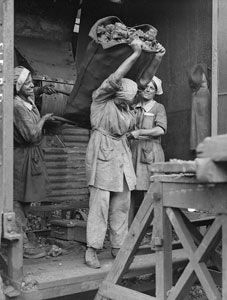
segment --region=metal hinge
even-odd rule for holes
[[[17,240],[22,236],[16,232],[15,214],[14,212],[6,212],[8,213],[3,213],[3,238],[4,238],[11,241],[13,240]]]

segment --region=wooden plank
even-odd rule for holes
[[[222,294],[223,300],[226,299],[227,299],[227,215],[223,215],[222,218],[223,218],[222,225]]]
[[[227,189],[227,185],[222,183],[216,184],[188,184],[180,183],[176,185],[177,181],[163,185],[165,186],[163,192],[164,193],[163,200],[163,205],[167,207],[193,208],[203,211],[208,211],[213,214],[223,213],[227,213],[227,203],[226,199]]]
[[[123,275],[128,269],[133,260],[135,254],[146,232],[146,229],[150,224],[153,217],[153,206],[154,192],[155,184],[152,184],[147,192],[143,201],[135,217],[127,235],[123,244],[119,251],[117,256],[111,269],[106,278],[106,281],[114,284],[118,283],[122,279]],[[94,300],[100,299],[99,295],[97,294]]]
[[[75,189],[59,190],[52,190],[50,197],[59,196],[78,195],[77,196],[81,195],[88,194],[88,189],[82,188],[75,188]]]
[[[185,299],[185,298],[188,294],[190,290],[192,285],[195,283],[196,279],[195,275],[193,273],[193,269],[190,263],[188,263],[182,274],[177,282],[173,288],[169,291],[168,296],[168,300],[180,300]]]
[[[196,171],[196,166],[195,161],[191,161],[175,160],[171,160],[173,161],[165,162],[155,163],[151,165],[150,170],[151,172],[156,173],[195,173]]]
[[[79,167],[75,169],[49,169],[51,168],[47,169],[47,171],[49,176],[56,176],[54,177],[60,176],[58,177],[64,176],[68,176],[66,175],[72,176],[76,175],[81,176],[85,174],[85,170],[84,166],[80,166],[82,167]]]
[[[167,292],[171,289],[172,285],[172,271],[173,273],[172,266],[172,227],[166,214],[165,209],[162,204],[162,196],[158,201],[154,201],[154,215],[153,226],[152,239],[152,243],[156,252],[155,254],[157,263],[156,264],[155,274],[156,288],[156,295],[157,299],[164,300],[166,299]],[[157,182],[156,187],[156,191],[162,195],[162,184]],[[158,243],[154,242],[158,239]]]
[[[144,294],[138,292],[121,286],[113,284],[107,281],[103,281],[103,282],[100,289],[99,289],[98,293],[101,297],[96,299],[102,299],[100,298],[105,297],[112,300],[139,300],[137,299],[144,300],[154,300],[157,298]]]
[[[0,233],[2,236],[2,213],[4,210],[4,178],[5,172],[3,164],[3,153],[4,143],[5,145],[4,137],[3,108],[3,103],[4,103],[5,106],[7,102],[3,102],[3,88],[1,83],[0,88],[0,221],[1,219],[0,226]],[[0,59],[3,60],[3,24],[3,1],[1,1],[0,4]],[[0,72],[0,78],[3,82],[3,69],[1,65]],[[0,285],[0,295],[3,293]],[[0,284],[2,284],[1,277],[0,279]],[[0,240],[0,246],[1,244],[1,238]]]
[[[55,154],[45,155],[45,161],[75,161],[85,159],[85,154],[81,154],[75,153],[77,154],[64,153],[66,154]]]
[[[204,223],[203,222],[203,218],[201,223],[197,220],[189,221],[189,219],[184,215],[186,214],[181,213],[182,219],[183,217],[184,222],[191,234],[196,244],[199,245],[201,242],[203,238],[203,236],[197,228],[194,227],[199,225],[201,226],[206,225],[208,224]],[[209,258],[216,267],[221,271],[221,265],[222,267],[220,254],[215,250],[217,249],[212,250],[212,248],[209,252]],[[214,217],[210,218],[205,218],[204,220],[206,223],[207,219],[209,221],[209,225],[212,225],[215,219]],[[211,224],[210,222],[211,220]]]
[[[226,151],[227,147],[227,134],[222,134],[224,135],[219,135],[217,136],[205,138],[205,140],[201,143],[198,146],[196,150],[198,159],[199,158],[210,158],[214,161],[219,162],[223,161],[227,161],[227,155]]]
[[[218,66],[218,29],[219,29],[218,25],[219,7],[218,9],[219,3],[219,1],[213,0],[212,1],[212,60],[211,89],[211,100],[212,98],[211,105],[211,132],[212,136],[217,135],[218,133]]]
[[[207,256],[209,250],[216,246],[218,241],[220,241],[221,218],[217,217],[206,234],[198,248],[197,249],[195,245],[191,235],[189,231],[185,225],[181,216],[177,209],[173,210],[167,207],[167,212],[168,216],[171,221],[182,244],[189,258],[191,266],[191,272],[195,272],[203,287],[207,295],[209,300],[216,299],[221,299],[220,294],[204,262],[203,262]],[[188,281],[191,276],[189,272],[188,277]]]
[[[45,212],[57,210],[77,209],[80,208],[87,208],[89,207],[89,203],[88,199],[84,199],[83,201],[75,199],[68,203],[57,204],[55,203],[51,205],[45,205],[35,206],[31,206],[29,209],[30,212]]]
[[[0,60],[4,59],[3,60],[3,66],[1,66],[3,73],[3,80],[2,85],[3,90],[1,99],[3,104],[3,171],[3,184],[2,188],[3,192],[4,211],[13,211],[13,188],[12,190],[13,182],[13,102],[7,99],[13,99],[13,74],[14,42],[14,0],[7,1],[3,1],[3,19],[1,24],[3,37],[2,43],[0,46],[0,51],[3,52],[3,58],[1,54]]]
[[[227,182],[227,162],[215,162],[210,158],[197,158],[196,161],[196,176],[198,180],[199,181],[205,183],[203,182],[218,183],[223,182]]]
[[[134,255],[142,240],[146,232],[146,228],[150,225],[151,221],[153,218],[153,203],[155,187],[155,184],[152,184],[147,192],[143,201],[135,217],[127,235],[123,244],[118,253],[111,270],[106,279],[108,281],[114,283],[118,283],[121,279],[124,273],[129,267],[133,259]]]
[[[60,191],[67,190],[70,194],[72,191],[72,193],[78,190],[78,189],[80,190],[82,188],[87,188],[87,182],[85,179],[84,181],[80,180],[82,181],[69,182],[67,181],[55,183],[51,183],[50,186],[52,188],[53,192],[56,191]]]
[[[73,154],[86,154],[86,146],[85,144],[84,149],[82,148],[59,148],[55,147],[51,148],[46,148],[48,147],[43,148],[45,153],[45,155],[63,154],[67,155],[70,154],[70,155]]]
[[[76,194],[70,195],[60,195],[62,196],[55,195],[51,195],[45,200],[48,202],[54,202],[59,203],[57,202],[72,201],[82,200],[80,201],[87,200],[89,198],[87,193],[82,194],[81,192],[81,195],[74,195]]]

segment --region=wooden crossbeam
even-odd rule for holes
[[[134,258],[134,256],[146,232],[147,227],[149,226],[153,217],[153,202],[156,196],[154,192],[154,184],[150,186],[150,187],[135,217],[128,233],[122,246],[119,251],[110,271],[107,276],[103,284],[101,285],[99,290],[94,299],[95,300],[101,300],[103,296],[102,292],[106,290],[105,288],[109,283],[111,286],[111,290],[110,288],[111,295],[108,294],[108,288],[104,296],[110,299],[116,299],[111,297],[115,297],[115,291],[118,296],[117,300],[118,299],[134,299],[138,300],[138,294],[136,298],[119,298],[119,294],[117,292],[121,288],[116,284],[119,284],[124,274],[128,269]],[[130,294],[131,296],[131,290],[129,290]],[[151,299],[150,297],[145,299]]]
[[[221,229],[222,224],[221,217],[217,217],[213,223],[198,247],[197,249],[190,232],[184,222],[180,212],[176,209],[166,208],[167,214],[175,230],[181,241],[185,251],[188,253],[189,263],[185,269],[179,281],[174,288],[175,293],[170,296],[168,300],[176,299],[180,299],[179,295],[182,282],[185,288],[186,284],[193,283],[193,273],[195,272],[203,287],[207,295],[208,299],[221,299],[221,296],[206,266],[204,261],[208,254],[209,250],[214,248],[217,244],[220,239]]]
[[[197,246],[198,245],[202,242],[203,236],[200,232],[195,226],[195,225],[199,224],[199,220],[198,219],[198,223],[193,221],[192,222],[184,215],[186,214],[181,213],[183,219],[185,224],[190,232]],[[212,250],[212,249],[207,253],[209,258],[218,269],[220,272],[222,268],[222,260],[220,254],[215,250],[217,249]],[[214,219],[214,217],[207,219],[211,221],[209,224],[211,225],[213,223]],[[202,227],[203,222],[200,224]]]
[[[104,281],[101,286],[101,287],[98,292],[101,296],[102,297],[104,297],[108,299],[117,300],[155,300],[157,299],[153,297],[124,287],[117,285],[114,284],[107,281]]]

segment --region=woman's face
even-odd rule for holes
[[[34,91],[33,92],[34,86],[32,79],[31,74],[29,74],[20,91],[20,92],[24,97],[28,97],[33,95]]]
[[[143,101],[148,101],[153,99],[156,93],[156,89],[152,82],[149,82],[146,87],[141,93],[141,97],[143,98]]]
[[[120,108],[126,110],[127,110],[127,108],[129,103],[130,102],[122,99],[115,98],[117,99],[114,99],[114,103]]]
[[[203,72],[202,77],[201,87],[207,87],[208,86],[208,82],[205,74]]]

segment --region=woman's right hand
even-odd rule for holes
[[[53,117],[53,113],[48,113],[43,116],[44,121],[50,120],[54,119],[51,117]]]
[[[129,45],[132,47],[133,51],[139,53],[137,54],[141,54],[142,50],[142,48],[143,42],[139,39],[134,39]]]

